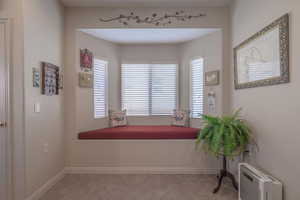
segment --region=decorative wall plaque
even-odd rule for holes
[[[33,68],[33,87],[39,88],[40,86],[40,73],[39,69],[35,68]]]
[[[92,88],[93,86],[93,77],[92,79],[93,75],[91,73],[87,72],[79,72],[79,86],[83,88]]]
[[[193,14],[189,14],[182,10],[180,11],[176,11],[171,13],[167,13],[167,12],[162,14],[154,13],[148,16],[144,16],[136,15],[133,11],[129,14],[121,14],[116,16],[112,16],[107,18],[100,18],[99,20],[100,22],[109,23],[115,21],[127,26],[133,23],[140,24],[151,24],[157,26],[164,26],[172,24],[175,21],[184,22],[192,20],[192,19],[205,17],[206,15],[205,13]]]
[[[80,66],[83,71],[91,71],[93,68],[93,54],[90,50],[86,49],[81,49],[80,52]]]
[[[42,62],[42,94],[49,96],[56,95],[60,94],[59,93],[59,67],[54,65],[50,63]]]

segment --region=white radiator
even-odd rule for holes
[[[282,188],[282,183],[273,177],[264,173],[261,171],[246,163],[240,163],[239,166],[239,200],[281,200],[283,199]]]

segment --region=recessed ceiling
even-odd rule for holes
[[[62,2],[65,6],[82,7],[96,7],[94,6],[101,7],[190,7],[199,6],[203,7],[228,6],[229,4],[232,0],[61,0]]]
[[[98,38],[115,43],[122,44],[173,44],[185,42],[193,40],[210,33],[217,31],[219,29],[81,29],[80,31],[84,32]]]

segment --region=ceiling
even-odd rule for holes
[[[173,44],[185,42],[192,40],[213,32],[217,31],[219,29],[81,29],[80,31],[84,32],[93,36],[112,42],[120,44]]]
[[[96,6],[101,7],[192,7],[197,6],[206,7],[227,6],[233,0],[61,0],[62,2],[65,6],[84,7]]]

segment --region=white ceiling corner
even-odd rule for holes
[[[199,29],[193,28],[195,29],[189,28],[191,29],[81,29],[80,31],[101,39],[111,42],[121,44],[176,44],[193,40],[216,31],[220,29]]]

